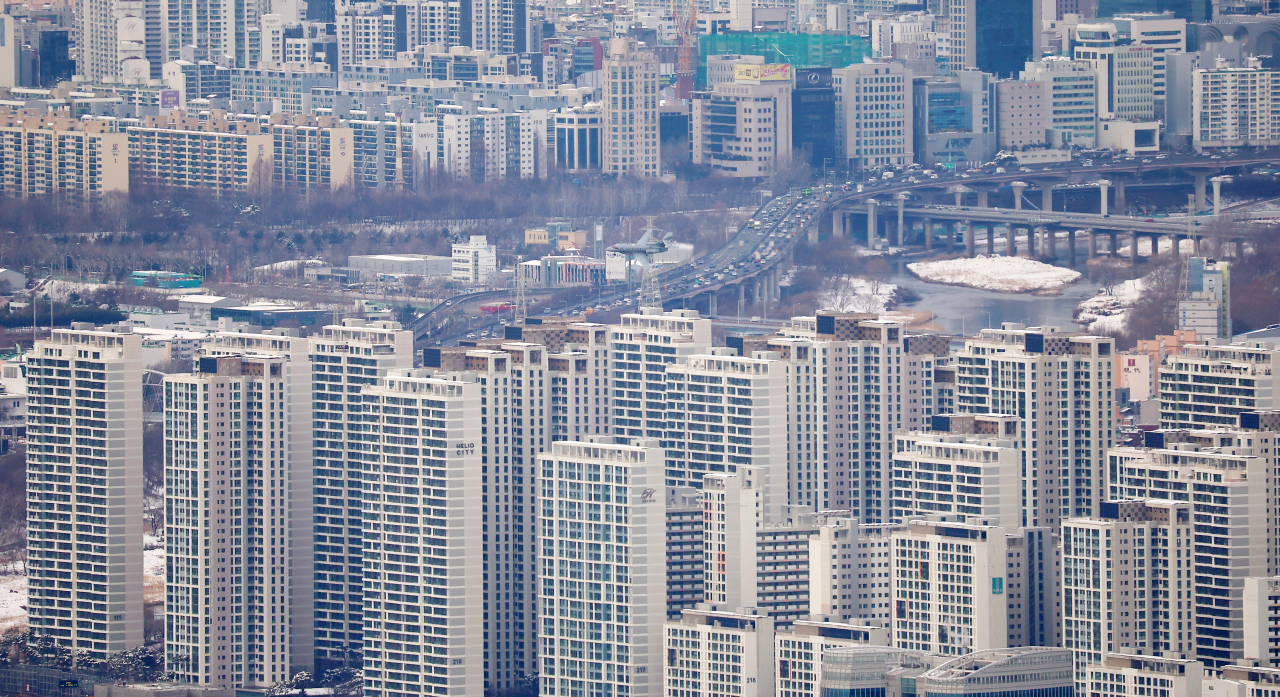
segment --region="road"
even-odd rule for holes
[[[730,286],[774,269],[806,233],[809,226],[817,224],[833,207],[874,197],[889,201],[896,194],[961,185],[1003,185],[1015,181],[1065,183],[1074,179],[1091,180],[1114,174],[1142,175],[1158,171],[1182,170],[1201,177],[1224,169],[1280,162],[1280,151],[1273,150],[1218,157],[1206,155],[1153,155],[1108,161],[1095,160],[1093,167],[1078,161],[1044,164],[1002,172],[936,172],[936,177],[913,182],[901,177],[886,180],[878,178],[861,182],[862,191],[857,191],[857,182],[850,181],[851,192],[835,185],[815,186],[809,196],[794,191],[774,198],[758,209],[752,219],[760,221],[760,228],[742,227],[724,248],[686,264],[664,270],[657,277],[663,289],[664,307],[679,307],[685,299]],[[461,308],[478,301],[512,300],[515,290],[495,290],[458,296],[422,315],[409,326],[419,346],[428,342],[428,331]],[[593,303],[635,302],[635,292],[628,295],[625,287],[606,287]],[[567,310],[569,305],[538,308],[545,313]],[[429,337],[431,342],[457,340],[457,334],[447,337]],[[1046,214],[1058,218],[1071,214],[1054,212]],[[760,263],[753,262],[760,251]],[[917,171],[906,174],[921,177]],[[540,294],[552,289],[537,289]],[[488,327],[499,326],[495,320]]]

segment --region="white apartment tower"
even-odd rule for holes
[[[769,352],[758,352],[754,357],[738,357],[730,348],[716,348],[710,354],[689,356],[685,362],[666,366],[666,401],[664,445],[667,456],[667,480],[678,486],[699,486],[703,475],[735,472],[742,467],[759,467],[765,517],[771,516],[789,501],[789,479],[787,449],[788,364],[777,359],[779,355]]]
[[[152,64],[158,58],[160,15],[163,3],[158,0],[75,0],[74,40],[80,51],[77,63],[77,73],[92,81],[127,77],[150,79]]]
[[[308,340],[297,336],[295,330],[275,329],[260,334],[245,332],[220,332],[211,336],[200,350],[203,357],[277,356],[283,359],[282,367],[287,395],[281,424],[276,423],[277,433],[289,442],[283,456],[286,460],[286,518],[289,528],[285,536],[289,553],[285,568],[291,593],[289,627],[289,674],[313,670],[314,650],[314,543],[310,530],[313,524],[312,437],[312,379],[308,358]]]
[[[1102,663],[1107,653],[1155,655],[1191,654],[1194,650],[1193,613],[1194,601],[1191,594],[1193,535],[1191,506],[1187,502],[1150,500],[1103,501],[1099,515],[1064,520],[1061,528],[1062,596],[1062,645],[1074,651],[1077,687],[1084,690],[1090,669]]]
[[[1247,67],[1229,67],[1226,61],[1219,58],[1210,67],[1192,70],[1192,145],[1197,152],[1207,148],[1240,147],[1248,146],[1266,148],[1280,146],[1280,119],[1272,114],[1277,99],[1277,91],[1280,87],[1280,71],[1262,67],[1260,59],[1249,57]]]
[[[76,324],[70,329],[54,329],[47,340],[36,341],[27,365],[27,418],[28,624],[33,634],[54,637],[60,645],[99,659],[143,644],[142,555],[142,376],[141,337],[119,328],[94,329],[90,324]]]
[[[1277,465],[1276,440],[1280,426],[1276,412],[1264,414],[1265,430],[1149,431],[1144,448],[1118,447],[1108,451],[1112,499],[1154,499],[1190,503],[1192,548],[1183,547],[1181,559],[1174,556],[1169,569],[1190,569],[1194,557],[1194,575],[1185,575],[1181,591],[1176,587],[1162,600],[1193,610],[1194,624],[1180,637],[1176,633],[1164,638],[1168,651],[1178,651],[1178,641],[1208,666],[1216,667],[1236,662],[1244,658],[1244,587],[1246,579],[1276,574],[1278,518],[1273,500]],[[1194,631],[1194,648],[1187,638]]]
[[[1001,329],[987,329],[968,341],[956,357],[956,411],[963,413],[1008,414],[1022,419],[1019,447],[1024,456],[1020,501],[1023,511],[1021,526],[1055,528],[1062,518],[1093,515],[1106,493],[1105,450],[1115,442],[1113,391],[1113,342],[1110,338],[1084,336],[1050,327],[1029,327],[1007,322]]]
[[[539,651],[540,695],[588,694],[588,688],[600,695],[656,696],[663,693],[663,623],[666,615],[664,468],[662,451],[655,440],[636,440],[630,445],[613,444],[611,437],[600,442],[559,441],[539,458]],[[586,540],[581,532],[589,528],[597,538]]]
[[[740,695],[744,697],[771,697],[775,696],[774,625],[772,618],[746,609],[732,610],[699,608],[683,611],[681,619],[664,623],[666,658],[664,670],[665,695]]]
[[[1008,597],[1005,592],[1006,568],[1006,537],[1004,528],[992,526],[912,521],[905,529],[891,534],[892,573],[891,610],[892,641],[895,647],[952,656],[1008,646]]]
[[[1177,355],[1167,356],[1159,371],[1160,427],[1166,429],[1232,428],[1240,424],[1241,414],[1258,410],[1270,410],[1276,407],[1277,381],[1280,376],[1280,349],[1270,342],[1226,343],[1220,340],[1202,344],[1184,345]]]
[[[292,452],[308,445],[296,443],[287,415],[296,405],[307,406],[305,395],[295,395],[286,356],[246,353],[241,355],[197,356],[193,373],[166,376],[164,384],[165,421],[166,557],[169,579],[166,588],[166,658],[179,682],[227,688],[266,687],[290,677],[298,664],[293,639],[294,602],[301,599],[306,609],[305,623],[310,623],[310,604],[303,589],[293,588],[292,545],[297,535],[309,536],[309,526],[298,530],[291,523]],[[299,647],[310,665],[311,640]]]
[[[163,62],[188,59],[207,60],[239,68],[256,67],[261,17],[268,6],[245,0],[214,3],[206,0],[164,0],[162,18]],[[81,0],[89,3],[96,0]]]
[[[364,624],[362,617],[364,531],[361,494],[366,469],[363,431],[368,414],[360,391],[374,386],[392,370],[413,367],[413,335],[395,322],[348,318],[339,325],[327,325],[310,337],[307,349],[310,356],[314,450],[312,471],[314,492],[313,528],[314,548],[315,647],[318,655],[334,659],[343,659],[348,649],[359,650]]]
[[[929,516],[941,516],[943,520],[962,522],[982,521],[1015,529],[1021,524],[1020,481],[1022,462],[1019,433],[1020,421],[1017,417],[998,415],[939,415],[932,418],[933,429],[904,432],[897,434],[892,465],[891,518],[898,522]]]
[[[421,695],[475,695],[484,692],[482,589],[477,582],[482,570],[482,512],[476,504],[482,493],[480,461],[480,385],[474,380],[430,378],[423,371],[397,370],[360,394],[367,409],[364,507],[366,549],[364,555],[364,695],[371,697],[417,697]]]
[[[658,60],[652,52],[641,51],[633,39],[615,38],[610,40],[602,68],[604,125],[605,131],[602,160],[603,171],[608,174],[641,177],[656,177],[661,175],[658,111],[659,73]]]
[[[424,355],[424,367],[440,378],[460,379],[471,375],[480,385],[480,457],[481,495],[471,503],[480,505],[482,529],[479,540],[483,557],[481,576],[472,580],[482,587],[485,684],[508,690],[538,669],[534,663],[536,621],[535,588],[536,559],[535,534],[536,457],[550,446],[552,376],[548,364],[548,350],[544,345],[524,342],[505,342],[494,348],[469,348],[429,349]]]
[[[610,331],[609,384],[612,434],[634,438],[641,437],[659,439],[664,437],[666,402],[666,369],[684,357],[704,352],[711,347],[711,320],[699,317],[697,310],[677,310],[665,313],[659,308],[641,308],[640,312],[623,314],[618,325],[614,325]],[[667,486],[677,486],[676,482],[668,481]]]

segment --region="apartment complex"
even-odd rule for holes
[[[397,370],[361,393],[368,432],[363,444],[365,477],[362,501],[365,522],[363,666],[364,694],[376,697],[410,697],[416,695],[476,695],[484,690],[483,592],[476,582],[482,572],[482,509],[475,504],[482,492],[479,443],[482,387],[475,381],[427,377],[423,371]]]
[[[1274,576],[1277,556],[1277,514],[1268,492],[1275,485],[1277,421],[1274,413],[1265,414],[1263,430],[1152,431],[1148,434],[1145,448],[1115,448],[1108,452],[1112,498],[1189,502],[1191,530],[1185,536],[1193,536],[1193,548],[1182,550],[1184,567],[1177,566],[1178,558],[1168,568],[1174,570],[1191,568],[1186,556],[1194,554],[1195,572],[1180,595],[1176,589],[1166,602],[1182,602],[1194,612],[1194,655],[1208,666],[1223,666],[1244,658],[1243,596],[1246,578]],[[1170,652],[1182,637],[1176,633],[1164,638]]]
[[[1104,451],[1115,443],[1113,367],[1115,346],[1110,338],[1085,336],[1051,327],[1028,327],[1007,322],[1001,329],[986,329],[968,341],[955,357],[956,377],[956,412],[965,413],[1007,414],[1023,420],[1019,446],[1025,455],[1025,470],[1022,477],[1023,526],[1056,527],[1063,518],[1094,515],[1097,503],[1105,498],[1106,482]]]
[[[143,644],[142,511],[143,484],[142,439],[143,424],[141,337],[124,328],[76,324],[70,329],[54,329],[47,340],[36,341],[27,364],[27,525],[28,625],[35,636],[51,636],[60,645],[98,659]]]
[[[1062,620],[1063,646],[1074,651],[1078,689],[1085,689],[1091,672],[1111,653],[1158,655],[1163,652],[1192,653],[1194,648],[1191,592],[1193,531],[1191,505],[1184,501],[1138,500],[1105,501],[1098,516],[1067,519],[1062,526]]]
[[[1178,353],[1167,357],[1159,370],[1160,427],[1165,429],[1232,428],[1239,425],[1242,413],[1275,408],[1277,369],[1280,350],[1268,342],[1230,343],[1218,339],[1202,344],[1184,344]]]
[[[711,321],[690,310],[663,311],[659,308],[640,308],[639,313],[623,313],[619,323],[611,328],[610,339],[609,387],[611,394],[611,424],[614,435],[663,439],[665,428],[666,394],[666,369],[684,357],[703,352],[711,346]],[[676,480],[668,479],[667,486],[679,486]]]
[[[50,118],[0,108],[0,194],[23,198],[47,194],[55,194],[88,201],[96,200],[111,192],[127,193],[129,189],[129,143],[126,134],[111,131],[105,123],[76,120],[64,117]]]
[[[655,695],[662,691],[665,605],[665,527],[662,452],[656,441],[640,439],[629,445],[611,443],[612,437],[596,442],[557,441],[538,459],[540,575],[538,590],[540,694],[557,694],[562,691],[586,693],[588,684],[601,693]],[[577,532],[591,527],[597,539],[588,541]]]
[[[393,370],[413,368],[412,335],[395,322],[345,319],[341,325],[327,325],[310,337],[305,348],[309,357],[312,389],[309,415],[314,446],[312,469],[314,493],[313,534],[315,549],[315,646],[317,655],[341,660],[348,649],[361,647],[364,627],[363,612],[364,534],[362,489],[365,473],[379,461],[378,454],[366,451],[363,432],[366,425],[363,391],[374,387]],[[384,432],[395,422],[385,421]]]
[[[1280,121],[1272,114],[1274,104],[1280,97],[1280,71],[1264,68],[1259,60],[1250,58],[1245,66],[1231,67],[1219,58],[1212,66],[1192,71],[1192,96],[1191,119],[1192,146],[1198,151],[1204,148],[1247,147],[1269,148],[1280,144]]]
[[[1019,484],[1022,465],[1018,418],[999,415],[941,415],[932,417],[933,428],[926,431],[901,432],[896,436],[892,465],[891,520],[900,522],[937,514],[959,522],[983,521],[1016,529],[1021,523],[1020,490]]]
[[[290,677],[299,665],[311,665],[312,641],[294,647],[294,619],[310,624],[293,606],[298,599],[310,610],[307,588],[293,587],[294,540],[309,533],[309,525],[298,529],[291,520],[292,488],[299,476],[292,453],[307,444],[297,443],[286,414],[300,404],[306,410],[305,395],[294,394],[289,372],[300,368],[280,355],[247,353],[240,355],[197,355],[192,374],[171,375],[165,378],[166,505],[169,518],[166,533],[166,559],[170,580],[166,587],[166,656],[179,682],[228,688],[265,687]]]

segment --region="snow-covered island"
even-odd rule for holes
[[[1121,283],[1101,289],[1096,296],[1082,301],[1077,308],[1074,321],[1092,334],[1107,334],[1119,332],[1125,329],[1128,313],[1139,299],[1147,281],[1146,277],[1124,281]]]
[[[992,255],[983,255],[972,258],[962,258],[910,263],[906,267],[920,279],[930,283],[953,285],[1000,292],[1022,293],[1057,289],[1081,279],[1081,274],[1073,270],[1054,266],[1027,258]]]

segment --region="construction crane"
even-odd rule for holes
[[[678,99],[689,99],[693,91],[698,63],[698,41],[696,0],[675,0],[679,7],[676,17],[678,52],[676,95]]]

